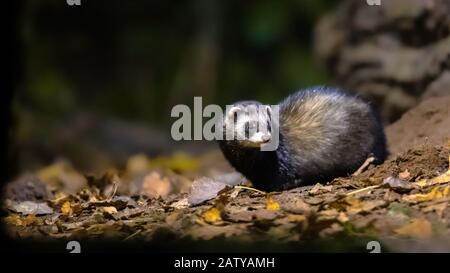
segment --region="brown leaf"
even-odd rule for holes
[[[396,234],[417,238],[422,239],[426,239],[431,237],[433,233],[431,224],[428,220],[424,219],[414,219],[412,222],[402,227],[395,230]]]
[[[63,190],[66,192],[74,194],[87,184],[86,178],[78,172],[74,170],[72,166],[68,162],[62,161],[45,167],[38,172],[37,175],[41,180],[58,189]]]
[[[219,182],[207,177],[203,177],[194,181],[191,187],[190,192],[188,196],[188,201],[191,206],[197,205],[214,198],[223,190],[228,186],[226,184]]]
[[[387,177],[387,178],[383,180],[382,186],[386,188],[388,188],[400,193],[403,193],[411,191],[414,188],[411,183],[410,183],[399,178],[389,177]]]
[[[176,209],[181,209],[189,207],[188,199],[186,198],[182,198],[184,199],[181,199],[177,201],[170,204],[170,207],[172,207]]]
[[[295,199],[293,200],[291,199],[281,203],[281,208],[284,210],[288,212],[294,213],[305,214],[309,214],[314,211],[314,208],[310,205],[305,202],[301,199]]]
[[[423,212],[432,212],[432,211],[436,212],[437,215],[442,218],[444,213],[448,206],[448,202],[443,202],[441,203],[428,206],[423,209]]]
[[[233,237],[245,234],[248,232],[247,224],[233,224],[235,225],[219,226],[213,226],[209,225],[197,227],[193,228],[190,232],[190,235],[195,239],[202,239],[206,240],[221,236],[228,237],[234,236]]]
[[[22,202],[13,202],[9,207],[9,209],[13,211],[18,212],[24,215],[31,215],[29,214],[42,215],[51,214],[53,213],[53,209],[47,205],[48,204],[41,202],[26,201]]]
[[[305,215],[292,214],[288,214],[286,217],[280,218],[275,220],[274,223],[276,225],[283,225],[288,223],[292,223],[303,222],[307,221],[307,219]]]
[[[142,154],[138,154],[132,156],[128,158],[126,166],[126,171],[132,175],[136,175],[144,173],[149,170],[149,160],[146,155]]]
[[[142,194],[152,198],[160,198],[158,197],[166,198],[172,190],[172,186],[170,180],[166,177],[161,177],[161,175],[157,172],[152,172],[144,177],[144,179],[142,187]]]
[[[313,188],[308,192],[313,195],[323,192],[331,192],[333,187],[332,185],[324,186],[322,184],[318,183],[316,184],[315,184]]]
[[[398,177],[403,180],[405,180],[411,177],[409,176],[411,175],[409,171],[406,169],[406,170],[400,173],[399,173]]]
[[[386,205],[386,201],[382,200],[378,200],[360,201],[359,199],[353,198],[347,198],[346,201],[350,206],[346,209],[349,214],[356,214],[362,212],[369,212],[376,208]]]

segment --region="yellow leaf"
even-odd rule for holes
[[[396,233],[400,235],[409,236],[411,237],[423,239],[430,238],[433,232],[432,231],[432,226],[428,220],[424,219],[415,219],[410,223],[402,227],[395,230]]]
[[[117,209],[113,206],[106,206],[108,207],[103,207],[102,210],[107,213],[110,214],[112,214],[117,213]]]
[[[418,180],[420,181],[413,183],[421,187],[423,187],[427,186],[427,182],[429,182],[425,179],[420,179],[422,180]]]
[[[35,215],[31,214],[26,216],[27,217],[20,217],[19,215],[15,214],[11,215],[10,215],[4,218],[5,223],[8,224],[18,226],[27,226],[33,224],[36,220],[36,219]]]
[[[280,207],[279,203],[274,200],[272,200],[274,199],[270,196],[267,197],[266,209],[274,211],[276,211],[280,209]]]
[[[73,214],[73,211],[71,205],[69,201],[67,201],[62,205],[61,210],[62,214],[66,215],[70,215],[69,216]]]
[[[450,173],[449,171],[439,176],[432,179],[430,180],[431,184],[441,184],[450,182]]]
[[[429,193],[423,194],[416,194],[408,195],[402,198],[404,200],[408,202],[414,203],[430,201],[432,200],[441,198],[449,196],[450,186],[446,186],[441,192],[438,186],[432,189]]]
[[[220,210],[218,208],[214,207],[204,212],[202,216],[205,221],[211,223],[213,223],[221,220]]]
[[[443,174],[428,180],[424,179],[421,180],[417,182],[415,182],[415,184],[421,187],[429,186],[431,185],[449,183],[450,181],[450,155],[449,157],[449,168],[446,173]]]
[[[195,171],[199,168],[200,162],[196,159],[186,154],[182,153],[177,153],[173,155],[168,157],[159,157],[149,161],[149,167],[161,167],[170,169],[174,171],[182,172]]]

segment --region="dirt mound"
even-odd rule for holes
[[[450,140],[450,96],[431,98],[421,103],[403,115],[401,119],[386,128],[386,132],[389,150],[392,158],[398,154],[426,143],[432,145],[445,145],[448,140]]]
[[[356,184],[363,182],[369,185],[382,183],[384,179],[390,176],[397,177],[402,173],[406,176],[403,179],[410,182],[414,182],[423,179],[428,179],[444,172],[448,167],[448,159],[449,151],[447,147],[439,146],[432,146],[428,144],[423,144],[403,152],[388,160],[381,165],[377,166],[372,166],[360,175],[351,179]]]

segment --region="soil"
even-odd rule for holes
[[[388,146],[392,157],[400,153],[424,144],[435,145],[444,145],[450,137],[450,96],[439,97],[431,98],[422,102],[416,107],[406,113],[396,122],[386,128],[386,133],[388,142]]]

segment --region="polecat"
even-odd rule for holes
[[[248,108],[261,104],[255,101],[238,102],[226,113],[223,126],[227,126],[232,120],[237,125],[245,124],[245,126],[235,126],[235,135],[244,135],[246,139],[220,140],[219,145],[224,155],[234,168],[248,178],[256,188],[268,191],[276,191],[319,182],[325,182],[337,177],[349,175],[358,169],[370,155],[375,157],[374,163],[378,164],[383,162],[387,155],[385,136],[382,125],[376,113],[369,104],[359,97],[348,94],[336,88],[328,87],[314,87],[294,93],[279,103],[279,124],[271,118],[271,106],[265,106],[266,111],[257,115],[249,114]],[[279,126],[279,144],[277,149],[273,151],[261,151],[260,146],[274,136],[270,130],[273,123]],[[248,129],[256,124],[265,124],[269,127],[265,134],[258,133],[250,135]],[[248,115],[235,115],[237,109]]]

